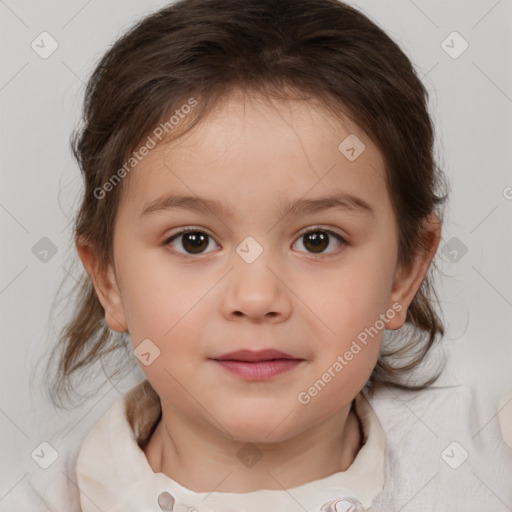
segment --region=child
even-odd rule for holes
[[[84,176],[85,190],[75,226],[77,251],[88,275],[77,309],[56,350],[60,363],[55,389],[63,396],[76,372],[129,345],[146,379],[118,398],[59,468],[31,482],[40,499],[37,510],[124,512],[161,511],[343,511],[512,510],[512,456],[496,428],[468,389],[443,380],[426,361],[444,330],[435,306],[430,270],[441,237],[443,195],[437,192],[443,178],[433,159],[434,132],[427,108],[427,93],[406,56],[384,32],[360,12],[336,0],[181,0],[142,20],[106,52],[87,85],[83,127],[74,139],[74,150]]]

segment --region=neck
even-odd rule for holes
[[[224,432],[190,422],[177,411],[162,402],[162,416],[150,439],[143,450],[153,471],[163,473],[184,487],[197,492],[218,492],[245,493],[263,489],[274,490],[289,489],[346,470],[353,462],[362,444],[362,438],[359,420],[349,404],[319,424],[295,436],[280,442],[269,443],[259,442],[249,443],[232,439]]]

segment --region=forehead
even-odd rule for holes
[[[352,195],[364,196],[377,210],[389,207],[383,158],[368,136],[352,120],[336,116],[318,101],[293,99],[278,100],[238,93],[234,93],[217,105],[215,109],[184,135],[158,145],[142,159],[131,173],[124,190],[120,208],[128,208],[141,214],[148,204],[168,193],[215,198],[226,204],[226,211],[236,211],[237,206],[259,203],[268,206],[268,200],[275,202],[285,197],[295,198],[319,195],[337,189]]]

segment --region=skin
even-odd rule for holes
[[[153,471],[164,473],[193,491],[243,492],[294,487],[348,469],[361,446],[359,422],[349,406],[368,379],[377,360],[384,330],[380,331],[306,406],[296,396],[307,390],[349,348],[353,340],[396,303],[403,309],[385,322],[385,329],[399,329],[405,321],[406,310],[423,281],[440,239],[440,222],[432,216],[427,228],[434,234],[429,251],[419,253],[408,272],[397,267],[398,231],[386,185],[383,156],[359,127],[334,117],[315,101],[267,100],[235,92],[187,135],[150,151],[125,181],[115,225],[113,264],[101,275],[95,272],[97,262],[92,248],[78,240],[77,249],[105,310],[106,321],[114,331],[129,331],[134,349],[148,337],[161,353],[149,366],[140,366],[161,400],[163,416],[144,451]],[[228,372],[209,358],[243,348],[250,349],[275,348],[304,360],[296,368],[265,381],[246,381]],[[374,215],[354,210],[329,209],[309,214],[278,214],[279,202],[327,195],[335,190],[355,195],[371,205]],[[217,199],[233,211],[233,217],[178,208],[141,215],[146,204],[169,193],[182,193]],[[180,236],[166,246],[162,242],[189,225],[211,236],[205,240],[203,253],[186,255],[187,239]],[[344,237],[345,244],[332,235],[320,255],[301,236],[308,230],[325,233],[326,228]],[[352,163],[337,148],[349,134],[355,134],[367,147]],[[254,262],[248,264],[235,250],[248,235],[254,238],[264,250]],[[251,468],[242,464],[236,454],[247,443],[262,456]]]

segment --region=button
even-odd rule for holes
[[[163,492],[159,494],[158,499],[158,504],[163,512],[172,512],[174,507],[175,501],[174,497],[168,492]]]
[[[339,496],[333,500],[323,505],[320,512],[365,512],[359,500],[352,496]]]

